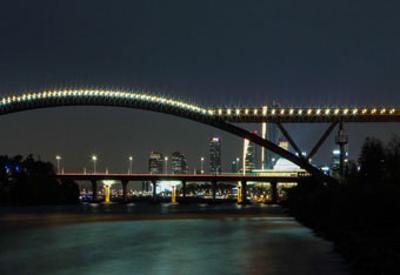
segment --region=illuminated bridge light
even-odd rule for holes
[[[326,109],[325,111],[325,115],[329,115],[331,111],[330,109]]]
[[[245,109],[245,115],[248,115],[249,113],[249,109]]]
[[[289,112],[290,115],[293,115],[294,111],[294,109],[290,109]]]
[[[374,114],[378,111],[376,110],[378,109],[374,108],[371,110],[371,114]]]
[[[255,108],[253,111],[253,113],[254,115],[258,115],[258,109]]]
[[[308,109],[307,112],[308,115],[311,115],[312,113],[312,109]]]
[[[284,115],[285,113],[285,109],[281,109],[280,111],[280,115]]]
[[[362,110],[362,114],[365,114],[369,111],[367,110],[369,109],[365,108]]]
[[[390,110],[390,114],[395,114],[396,110],[397,109],[393,108]]]
[[[316,114],[319,115],[320,115],[321,111],[321,109],[317,109]]]
[[[231,109],[227,109],[227,115],[231,115],[232,112]]]
[[[358,113],[358,109],[356,107],[354,110],[353,108],[352,114],[355,115]]]
[[[222,109],[218,109],[218,115],[222,115]]]
[[[302,115],[303,111],[302,109],[299,109],[297,113],[299,114],[297,115]]]
[[[236,116],[237,115],[240,115],[240,109],[238,107],[235,111]]]
[[[272,109],[271,112],[272,115],[275,115],[276,111],[275,109]]]
[[[341,110],[337,108],[336,110],[335,108],[334,114],[337,115],[338,115],[340,111]]]
[[[350,110],[346,108],[346,109],[343,110],[343,114],[346,115],[347,115],[349,111]]]
[[[380,114],[385,114],[386,112],[386,108],[382,108],[380,112]]]
[[[263,107],[262,110],[262,115],[265,116],[267,115],[268,107]]]

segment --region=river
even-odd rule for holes
[[[283,213],[279,207],[265,206],[256,206],[241,208],[235,205],[221,206],[199,205],[195,206],[163,205],[132,205],[123,206],[88,205],[79,207],[37,208],[0,208],[0,274],[185,274],[324,274],[347,274],[346,267],[342,259],[334,253],[332,244],[317,237],[311,231]]]

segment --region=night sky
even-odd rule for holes
[[[381,105],[400,106],[400,1],[287,1],[235,1],[231,0],[207,1],[161,1],[49,0],[1,1],[0,12],[0,95],[53,88],[88,87],[145,90],[206,105],[242,105],[259,106],[276,101],[288,106],[336,106]],[[81,171],[84,166],[91,168],[89,157],[93,152],[99,155],[99,168],[124,173],[128,167],[128,155],[135,154],[135,170],[146,170],[148,153],[153,149],[169,154],[178,149],[187,155],[190,167],[199,166],[200,156],[208,156],[208,138],[213,135],[223,136],[223,158],[226,169],[232,159],[241,155],[241,140],[204,125],[172,116],[136,110],[98,107],[64,107],[11,114],[0,118],[1,131],[0,154],[29,154],[40,155],[42,159],[53,161],[56,154],[62,154],[64,168],[69,171]],[[350,156],[356,159],[362,140],[370,134],[386,140],[400,131],[397,125],[348,124],[347,128],[350,135]],[[288,127],[305,151],[309,149],[327,125],[309,126],[295,125]],[[334,145],[333,135],[321,152],[318,162],[328,162]],[[252,130],[259,125],[243,125]]]

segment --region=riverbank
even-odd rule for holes
[[[330,241],[334,242],[336,251],[343,255],[351,267],[354,274],[364,275],[400,274],[400,227],[398,221],[398,214],[400,210],[400,203],[398,199],[400,195],[400,187],[393,184],[366,184],[355,183],[327,187],[309,185],[290,190],[285,204],[290,214],[307,227],[311,228],[319,235]]]

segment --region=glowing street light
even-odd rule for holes
[[[200,172],[202,174],[204,174],[204,162],[205,158],[203,157],[200,158],[201,163],[201,167]]]
[[[128,160],[129,158],[129,167],[128,174],[132,174],[133,172],[133,156],[129,156]]]
[[[62,159],[60,155],[56,155],[57,167],[57,173],[60,174],[61,170],[60,165],[61,159]]]
[[[92,155],[91,160],[92,158],[93,164],[93,174],[96,174],[96,168],[97,156],[96,155]]]

